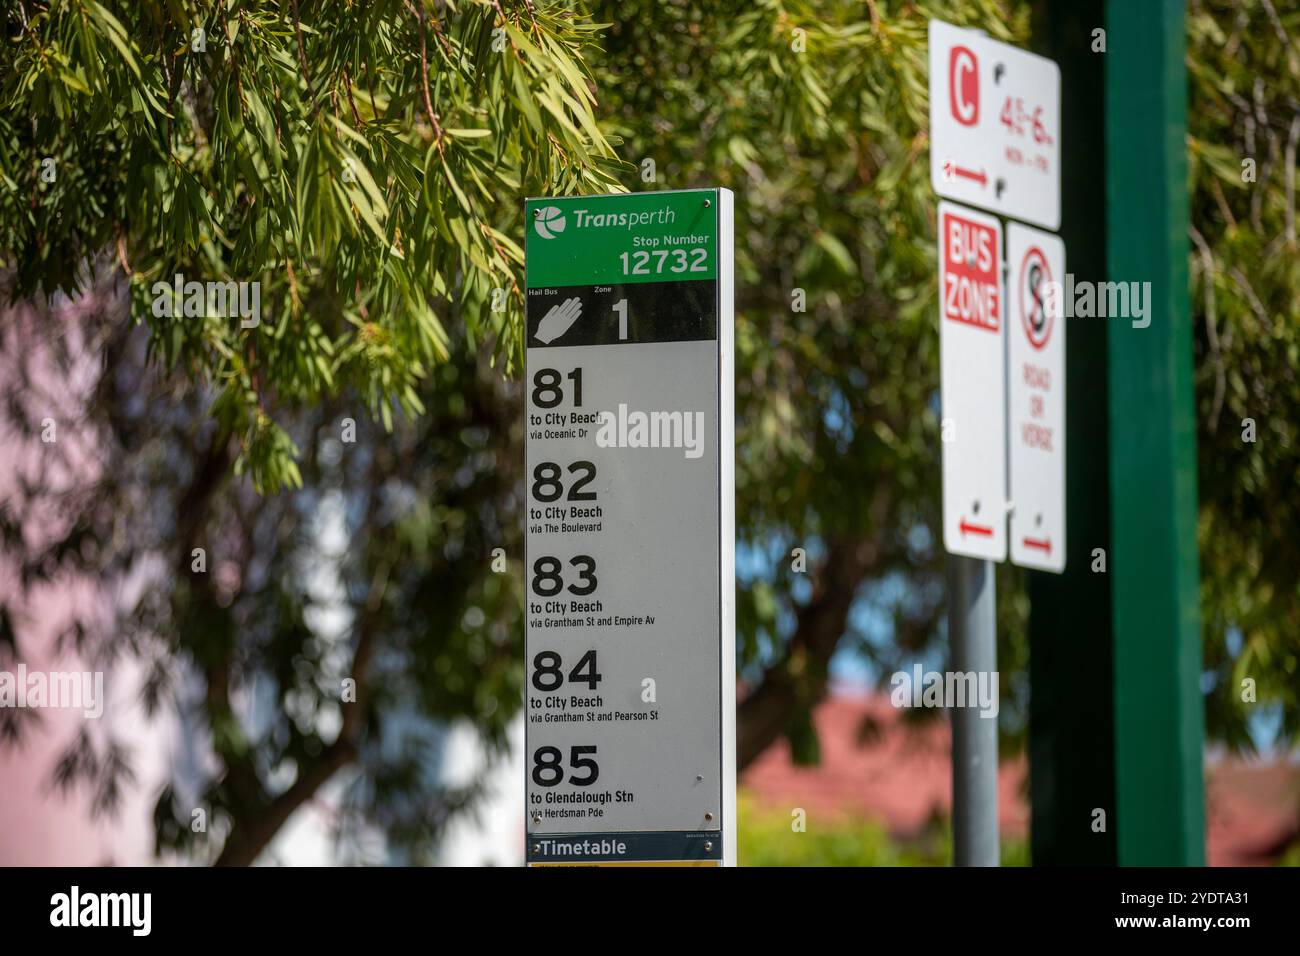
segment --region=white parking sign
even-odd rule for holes
[[[1054,61],[934,19],[929,24],[929,46],[932,186],[936,194],[1052,229],[1060,226],[1060,70]]]

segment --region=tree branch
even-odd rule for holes
[[[305,767],[291,786],[273,800],[263,811],[237,822],[215,862],[215,866],[247,866],[251,864],[295,811],[340,769],[356,757],[356,744],[341,733],[337,740],[322,751],[319,759]]]
[[[826,558],[819,568],[811,600],[798,611],[796,629],[784,656],[767,670],[758,686],[737,707],[737,766],[741,771],[787,730],[794,715],[804,708],[810,708],[825,696],[829,661],[846,629],[848,618],[858,587],[879,560],[879,550],[875,542],[833,539],[828,542]]]
[[[366,678],[380,628],[382,603],[388,585],[390,565],[382,563],[376,569],[364,604],[359,611],[356,628],[358,636],[350,673],[356,684],[356,700],[344,704],[342,721],[337,738],[323,750],[317,760],[302,767],[294,784],[268,802],[255,803],[236,821],[216,861],[215,866],[250,866],[292,815],[341,769],[354,761],[359,753],[361,735],[368,697]],[[376,475],[372,472],[366,522],[368,528],[377,526],[379,502]]]

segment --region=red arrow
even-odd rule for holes
[[[992,527],[972,524],[968,522],[963,518],[959,526],[959,528],[963,536],[969,533],[985,536],[992,536],[993,532]]]
[[[1028,548],[1034,548],[1039,549],[1049,554],[1051,553],[1051,545],[1050,538],[1046,539],[1032,539],[1027,537],[1022,539],[1023,545]]]
[[[986,186],[988,177],[983,169],[978,172],[954,165],[950,160],[945,165],[944,170],[951,175],[969,179],[979,183],[982,187]]]

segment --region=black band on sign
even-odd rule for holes
[[[526,299],[527,347],[636,344],[667,342],[717,340],[717,281],[709,279],[671,282],[533,288],[528,290]]]

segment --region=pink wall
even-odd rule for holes
[[[38,709],[39,722],[23,718],[24,733],[20,743],[0,742],[0,865],[139,864],[152,861],[152,806],[163,774],[170,719],[147,724],[138,705],[138,666],[121,658],[105,670],[104,691],[108,702],[103,717],[91,721],[78,710]],[[81,410],[99,371],[98,358],[82,339],[82,319],[89,314],[120,314],[110,289],[74,302],[56,301],[48,311],[22,307],[0,311],[0,391],[20,380],[24,369],[31,382],[19,395],[37,428],[43,418],[55,419],[57,450],[16,429],[6,406],[0,403],[0,500],[21,514],[25,542],[30,547],[50,538],[63,520],[52,506],[22,507],[17,496],[20,478],[57,494],[95,477],[101,465],[95,437],[81,429]],[[20,659],[29,670],[90,671],[97,665],[71,652],[57,653],[56,638],[77,614],[95,621],[110,623],[115,600],[110,586],[88,575],[64,575],[24,592],[18,578],[16,557],[0,548],[0,603],[8,609],[18,640],[19,660],[0,654],[0,670],[14,672]],[[117,814],[92,816],[92,795],[84,785],[61,791],[53,782],[54,767],[66,747],[86,725],[94,740],[109,732],[130,744],[136,783],[127,786]],[[60,336],[73,359],[62,368],[44,338]]]

